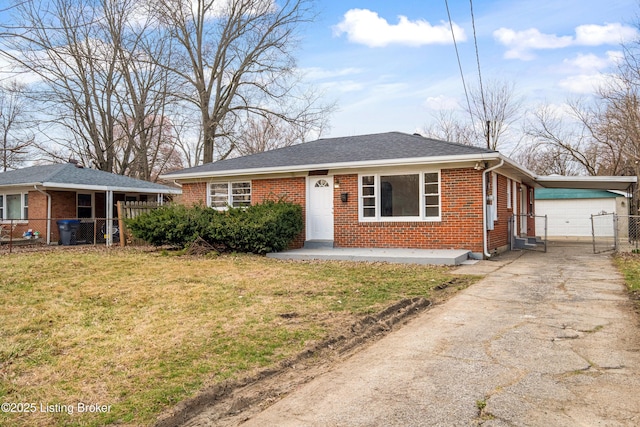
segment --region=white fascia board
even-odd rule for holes
[[[35,184],[36,185],[44,185],[40,182],[34,182],[30,183],[10,184],[0,184],[0,188],[17,188],[28,187],[33,188]]]
[[[535,179],[541,186],[549,188],[563,188],[564,185],[567,188],[588,188],[608,190],[624,190],[633,183],[637,183],[637,176],[561,176],[539,176]]]
[[[474,154],[454,156],[425,157],[421,158],[390,159],[355,162],[346,162],[322,164],[312,164],[277,167],[200,172],[166,175],[161,175],[160,179],[173,180],[237,176],[244,175],[261,175],[277,173],[288,173],[305,172],[310,170],[337,169],[355,169],[375,167],[384,167],[405,166],[446,163],[458,163],[476,161],[483,161],[498,160],[501,156],[497,153],[485,153],[483,154]]]
[[[162,194],[181,194],[181,189],[153,189],[145,188],[123,187],[117,187],[101,186],[89,185],[75,184],[57,183],[45,182],[41,184],[37,184],[49,189],[70,190],[104,191],[110,191],[126,193],[139,193]]]

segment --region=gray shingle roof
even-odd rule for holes
[[[59,164],[27,167],[22,169],[0,173],[0,187],[27,185],[46,185],[50,187],[63,188],[67,186],[74,188],[79,186],[89,189],[109,189],[121,191],[146,191],[150,193],[177,193],[175,189],[162,185],[93,169],[77,167],[69,163]]]
[[[491,150],[438,140],[397,132],[323,139],[242,157],[228,159],[206,164],[196,167],[182,170],[164,175],[168,178],[185,174],[285,167],[291,166],[318,165],[382,160],[401,159],[495,153]]]

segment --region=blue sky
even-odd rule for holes
[[[336,100],[339,108],[332,117],[330,130],[323,137],[395,131],[413,133],[428,124],[438,109],[456,109],[466,103],[444,0],[361,1],[331,0],[319,2],[319,18],[305,29],[298,65],[307,72],[307,79],[324,90],[328,99]],[[473,0],[473,7],[483,81],[495,80],[515,83],[516,94],[524,99],[523,108],[532,108],[541,104],[560,104],[571,98],[593,94],[595,85],[612,69],[621,54],[621,42],[640,39],[636,24],[640,9],[638,0],[536,0]],[[466,83],[477,86],[478,80],[470,2],[466,0],[448,0]]]

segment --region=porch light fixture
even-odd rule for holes
[[[476,162],[474,169],[478,171],[483,170],[487,167],[487,166],[486,162]]]
[[[339,189],[340,187],[340,181],[337,179],[335,179],[334,182],[334,187],[335,189]]]

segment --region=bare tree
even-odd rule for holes
[[[516,136],[513,125],[522,116],[521,111],[522,99],[515,94],[515,84],[493,80],[481,88],[473,88],[469,93],[469,102],[465,108],[465,115],[457,114],[453,111],[440,111],[434,117],[434,122],[424,128],[423,133],[431,137],[469,145],[486,147],[492,150],[498,150],[510,145],[515,149],[516,141],[520,141],[521,135]]]
[[[19,28],[5,28],[3,40],[7,48],[2,53],[25,70],[38,76],[35,95],[41,104],[49,124],[55,124],[49,134],[52,141],[60,144],[68,153],[101,170],[150,179],[167,129],[163,113],[169,100],[169,72],[157,62],[166,59],[171,50],[168,41],[142,3],[132,0],[26,0],[16,5],[16,22],[22,22]]]
[[[482,87],[473,88],[470,92],[470,104],[467,111],[475,121],[474,128],[479,130],[477,134],[477,145],[483,145],[492,150],[497,150],[506,144],[503,140],[512,125],[522,116],[521,112],[522,100],[515,92],[515,83],[490,80]]]
[[[0,85],[0,159],[2,171],[16,168],[22,164],[34,142],[34,138],[33,134],[29,129],[29,113],[26,107],[26,100],[24,96],[25,86],[14,81],[7,84]]]
[[[456,112],[452,110],[439,110],[433,117],[434,121],[430,124],[425,126],[422,130],[423,134],[428,137],[442,140],[460,143],[466,145],[477,145],[478,136],[471,122],[463,122],[456,116]]]
[[[199,111],[202,128],[202,150],[204,163],[225,158],[232,154],[247,123],[258,122],[263,119],[269,121],[281,121],[303,128],[313,127],[314,123],[324,122],[327,110],[319,105],[319,98],[315,98],[312,103],[305,103],[302,111],[287,101],[297,96],[295,91],[300,83],[296,72],[293,52],[297,44],[296,32],[299,26],[313,19],[309,0],[285,0],[276,3],[272,0],[152,0],[161,14],[161,22],[169,28],[177,46],[170,67],[183,84],[182,99],[187,102],[192,102]]]
[[[528,169],[540,175],[554,175],[572,176],[579,175],[584,172],[583,168],[572,157],[568,152],[556,146],[531,143],[514,153],[513,159]]]

